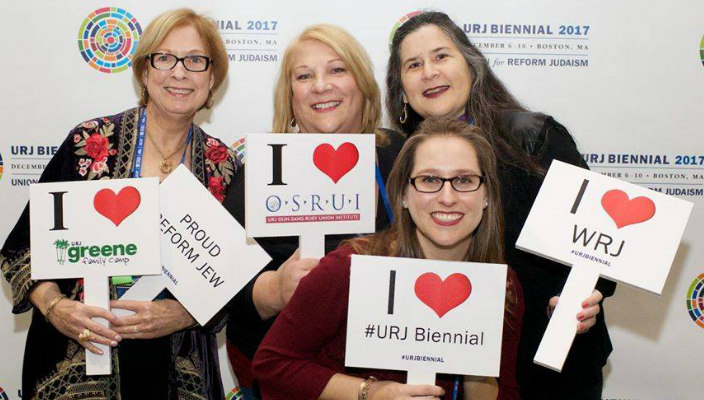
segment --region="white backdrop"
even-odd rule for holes
[[[506,85],[528,108],[549,113],[569,128],[594,169],[695,202],[695,207],[669,280],[661,297],[620,285],[615,296],[606,302],[607,318],[615,349],[606,368],[604,399],[701,399],[703,394],[699,360],[704,359],[704,320],[694,323],[704,309],[704,304],[688,301],[704,298],[695,282],[704,280],[704,245],[702,241],[704,181],[704,137],[700,123],[704,98],[704,70],[699,49],[704,47],[704,3],[688,0],[639,3],[565,0],[425,1],[384,2],[365,0],[335,4],[320,0],[281,1],[152,1],[120,0],[105,2],[83,0],[67,2],[40,1],[4,3],[0,19],[3,91],[0,101],[5,128],[0,136],[0,241],[4,241],[26,202],[29,182],[37,179],[54,146],[58,146],[70,128],[84,120],[134,107],[138,96],[130,70],[117,73],[98,72],[82,59],[77,40],[83,21],[95,10],[108,5],[127,10],[143,27],[162,10],[188,5],[217,19],[231,57],[229,80],[218,94],[215,108],[196,117],[206,131],[234,144],[245,132],[266,132],[271,126],[273,86],[282,51],[290,38],[312,23],[327,22],[344,26],[363,43],[373,60],[378,81],[383,85],[390,30],[403,15],[421,7],[446,11],[481,47]],[[21,363],[29,315],[12,316],[9,286],[3,279],[0,333],[0,399],[19,399]],[[235,384],[221,347],[225,387],[228,392]]]

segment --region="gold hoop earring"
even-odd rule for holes
[[[399,121],[402,125],[403,124],[407,121],[408,114],[407,109],[407,104],[409,103],[404,102],[404,104],[401,116],[399,117]]]
[[[292,133],[300,133],[300,129],[297,124],[296,122],[296,118],[294,117],[293,117],[289,125],[290,125],[290,129]]]

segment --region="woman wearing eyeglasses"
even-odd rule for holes
[[[30,279],[29,215],[27,206],[0,253],[3,274],[11,284],[13,297],[13,313],[33,311],[32,323],[29,329],[23,367],[23,397],[34,399],[77,398],[108,399],[224,399],[217,357],[217,346],[213,328],[201,327],[178,302],[165,296],[155,301],[129,301],[117,299],[133,282],[133,277],[114,277],[111,282],[111,308],[131,310],[134,314],[120,319],[108,310],[83,304],[82,280],[34,281]],[[218,200],[222,201],[226,189],[239,166],[231,151],[220,141],[204,133],[192,120],[198,111],[212,106],[213,95],[225,78],[228,68],[227,53],[212,21],[187,9],[179,9],[160,14],[145,29],[133,58],[133,70],[141,91],[140,106],[112,116],[91,119],[78,125],[72,130],[42,174],[40,182],[71,181],[147,177],[166,178],[180,163],[184,164]],[[100,354],[96,343],[112,346],[112,375],[89,376],[85,374],[85,350]],[[112,327],[102,327],[92,318],[105,318]]]
[[[478,129],[456,120],[428,118],[404,145],[390,174],[387,187],[394,218],[390,228],[376,234],[350,240],[328,255],[302,280],[289,302],[276,320],[256,353],[253,367],[265,400],[371,400],[408,399],[416,397],[439,399],[519,399],[515,372],[518,343],[524,306],[521,288],[513,271],[509,268],[502,345],[500,378],[461,377],[439,374],[435,385],[407,385],[405,372],[350,368],[344,366],[351,254],[421,258],[440,260],[503,263],[502,220],[500,193],[493,151]]]

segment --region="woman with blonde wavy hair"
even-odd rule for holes
[[[366,52],[356,39],[343,29],[332,25],[321,24],[308,27],[290,43],[284,53],[280,71],[274,94],[274,113],[272,131],[279,133],[354,133],[375,134],[377,145],[377,185],[379,189],[377,212],[377,231],[387,226],[392,218],[385,194],[384,183],[404,139],[401,135],[380,129],[381,111],[380,90],[374,78],[372,64]],[[257,389],[251,373],[251,360],[259,344],[281,309],[286,305],[301,279],[319,260],[314,258],[300,259],[297,249],[298,241],[296,237],[281,238],[261,238],[257,240],[274,259],[231,303],[228,330],[228,352],[237,377],[247,396],[256,396]],[[239,183],[234,185],[224,204],[240,222],[244,224],[243,178],[239,178]],[[332,251],[344,236],[335,235],[326,237],[326,251]]]
[[[347,71],[348,78],[353,79],[362,103],[361,108],[356,104],[351,104],[346,108],[336,107],[335,111],[343,112],[349,110],[354,114],[346,118],[336,118],[339,126],[329,125],[324,127],[341,129],[345,125],[355,129],[342,133],[378,133],[379,137],[384,138],[383,132],[379,131],[381,116],[380,88],[374,78],[371,61],[363,48],[347,31],[332,25],[321,24],[309,27],[298,37],[290,43],[284,54],[280,71],[274,93],[274,112],[272,132],[302,133],[338,133],[337,131],[321,130],[324,126],[316,125],[317,119],[313,116],[300,115],[303,121],[296,120],[296,111],[301,112],[299,100],[294,105],[294,99],[302,95],[300,82],[310,81],[307,76],[300,76],[307,71],[300,70],[302,62],[309,61],[304,53],[311,51],[316,55],[331,51],[329,60],[340,60]],[[331,71],[332,76],[343,71]],[[294,74],[294,68],[299,68],[298,74]],[[302,69],[311,68],[310,64]]]

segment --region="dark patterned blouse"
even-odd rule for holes
[[[115,399],[152,398],[224,399],[224,393],[220,379],[215,332],[221,328],[224,321],[217,321],[211,326],[183,330],[163,338],[148,340],[124,340],[112,354],[112,375],[88,377],[85,373],[85,353],[82,346],[59,332],[50,323],[45,322],[39,310],[34,310],[27,340],[22,377],[23,397],[30,399]],[[140,110],[136,108],[112,116],[97,118],[81,123],[72,130],[42,174],[40,182],[72,181],[129,178],[134,160]],[[219,140],[207,135],[198,126],[193,125],[190,157],[192,174],[220,201],[241,164],[230,149]],[[28,299],[28,294],[38,282],[30,279],[29,211],[27,206],[0,252],[0,262],[4,277],[11,283],[14,313],[21,313],[33,308]],[[75,300],[82,299],[82,279],[56,280],[62,293]],[[111,297],[115,299],[115,290],[111,285]]]

